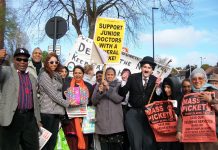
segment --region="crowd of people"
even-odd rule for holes
[[[44,62],[42,62],[42,50],[38,47],[33,50],[31,57],[28,50],[24,48],[18,48],[13,55],[13,63],[9,66],[4,66],[3,63],[7,54],[5,49],[0,49],[0,150],[39,150],[39,141],[38,132],[40,132],[40,127],[43,127],[52,133],[52,135],[42,150],[54,150],[57,142],[58,133],[61,124],[70,150],[177,150],[214,150],[218,148],[218,74],[214,74],[208,78],[204,70],[200,68],[193,70],[189,79],[185,79],[181,82],[176,76],[170,76],[162,80],[160,77],[155,77],[152,74],[156,65],[153,58],[149,56],[144,57],[140,62],[141,72],[132,74],[130,70],[126,68],[121,72],[121,79],[117,79],[115,67],[108,67],[104,72],[103,70],[97,71],[95,75],[93,65],[79,66],[75,66],[73,70],[73,77],[70,77],[68,68],[62,65],[56,53],[49,53],[46,57]],[[181,109],[184,96],[194,93],[198,93],[198,99],[205,102],[207,106],[211,108],[211,115],[214,111],[216,122],[215,128],[216,136],[215,142],[183,142],[183,110]],[[176,100],[176,105],[173,109],[177,122],[175,135],[176,141],[161,142],[157,140],[145,111],[147,104],[158,101],[167,101],[170,100]],[[83,117],[68,118],[66,111],[67,108],[75,108],[81,105],[90,106],[95,106],[95,120],[91,120],[95,123],[95,133],[89,134],[83,134],[82,127]],[[76,101],[69,101],[66,93],[70,91],[79,91],[79,103]],[[161,93],[154,89],[157,87],[161,89]]]

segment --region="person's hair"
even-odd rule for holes
[[[112,70],[116,76],[116,70],[112,67],[108,67],[105,72],[105,74],[106,74],[108,70]]]
[[[76,65],[73,70],[73,74],[74,73],[76,69],[80,69],[83,73],[84,75],[85,71],[84,73],[84,68],[82,66],[78,65]]]
[[[34,53],[35,50],[38,49],[42,52],[42,50],[38,47],[34,48],[34,49],[32,53]]]
[[[44,69],[52,79],[53,75],[53,71],[50,69],[49,64],[49,60],[52,58],[50,57],[55,57],[59,63],[58,64],[56,70],[55,68],[55,72],[61,71],[60,70],[61,65],[59,60],[57,54],[53,52],[52,52],[50,53],[46,56],[46,58],[44,64]]]
[[[103,72],[104,71],[100,70],[96,72],[96,76],[98,74],[103,74]]]
[[[184,83],[184,82],[188,82],[191,83],[190,79],[189,78],[185,78],[182,82],[182,87]]]
[[[88,64],[84,66],[84,73],[87,74],[88,74],[89,71],[93,70],[93,66]]]
[[[69,70],[67,66],[62,67],[67,70],[66,71],[68,72],[69,75]]]
[[[124,72],[129,72],[129,75],[131,75],[131,71],[127,68],[124,68],[121,73],[121,77],[122,76]]]
[[[69,70],[67,66],[60,65],[60,66],[59,70],[60,68],[59,72],[61,72],[64,68],[67,72],[67,77],[69,74]]]

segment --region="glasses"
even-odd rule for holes
[[[50,64],[56,64],[56,65],[60,63],[57,61],[49,61]]]
[[[28,59],[26,58],[16,58],[16,61],[20,62],[23,61],[24,62],[28,62]]]
[[[205,79],[202,77],[196,77],[192,78],[192,81],[203,81]]]

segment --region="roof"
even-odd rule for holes
[[[214,66],[216,67],[208,67],[205,71],[207,75],[214,74],[212,73],[218,74],[218,66]]]

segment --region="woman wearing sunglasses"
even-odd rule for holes
[[[45,62],[44,63],[44,71],[40,73],[39,77],[39,81],[40,101],[40,106],[41,118],[43,127],[50,131],[52,134],[51,138],[49,140],[44,147],[43,150],[52,150],[55,148],[58,131],[60,119],[65,113],[65,108],[70,106],[69,102],[64,99],[63,100],[62,92],[62,88],[63,84],[62,83],[62,79],[58,72],[59,72],[60,65],[58,57],[55,53],[49,53],[46,58]]]

